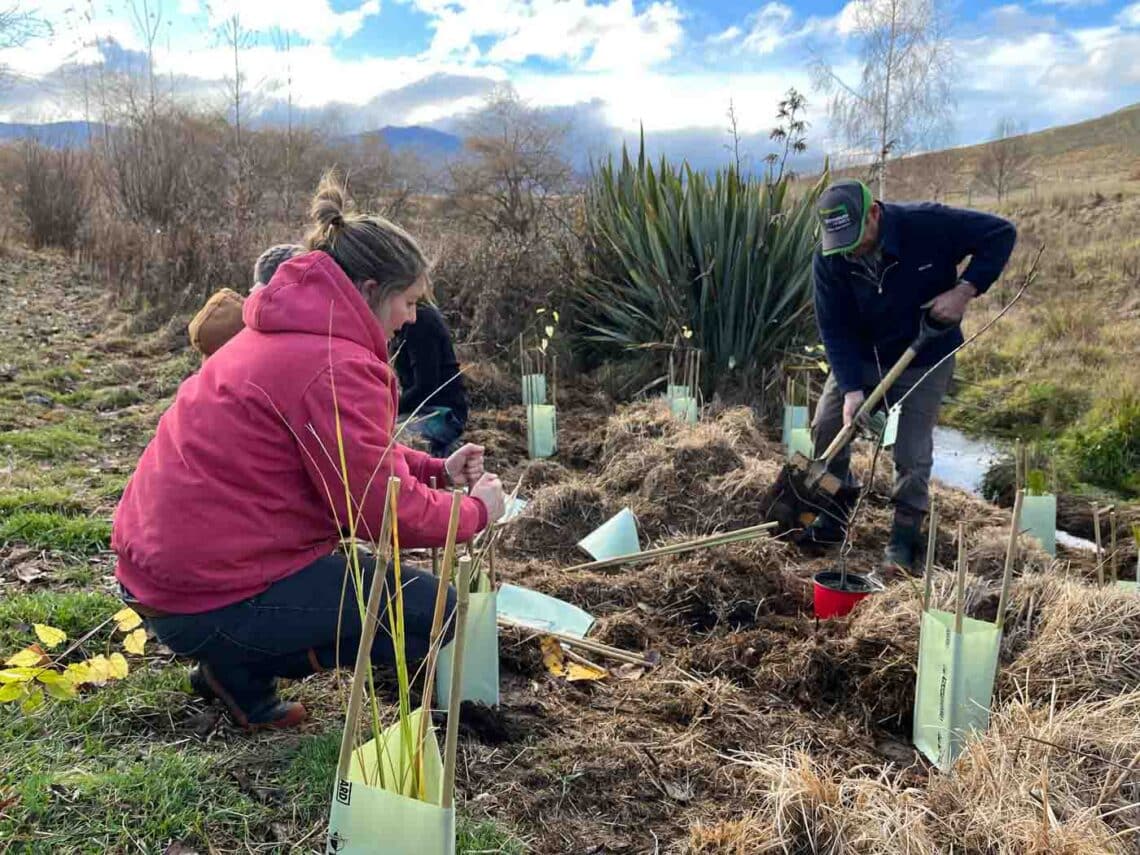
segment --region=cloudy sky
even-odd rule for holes
[[[824,96],[813,91],[807,62],[822,50],[845,74],[856,75],[856,46],[851,38],[852,6],[840,0],[801,0],[795,3],[730,0],[258,0],[149,0],[150,9],[161,8],[155,51],[158,71],[204,102],[220,98],[220,81],[233,62],[217,33],[217,24],[235,9],[255,38],[242,57],[243,70],[262,93],[262,109],[272,110],[286,63],[279,51],[281,31],[290,33],[294,102],[316,116],[331,103],[342,104],[341,119],[356,129],[389,125],[426,124],[448,129],[497,82],[508,81],[530,102],[553,109],[596,131],[629,136],[643,123],[649,137],[670,141],[675,148],[723,145],[728,103],[733,100],[742,131],[759,147],[782,93],[793,85],[808,94],[815,151],[836,146],[827,127]],[[1140,99],[1140,3],[1117,0],[1035,0],[1021,4],[959,1],[952,14],[952,36],[960,63],[952,143],[969,143],[988,137],[999,117],[1010,115],[1031,130],[1099,115]],[[136,62],[145,45],[129,2],[118,0],[44,0],[34,6],[54,25],[54,37],[0,52],[0,60],[22,76],[0,103],[0,119],[31,121],[81,116],[81,108],[60,83],[63,69],[105,58],[114,63]]]

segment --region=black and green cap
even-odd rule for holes
[[[862,182],[851,178],[832,183],[820,196],[817,207],[822,233],[822,255],[827,256],[853,250],[862,239],[867,213],[873,203],[872,191]]]

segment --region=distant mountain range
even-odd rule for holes
[[[379,134],[394,151],[412,151],[431,161],[458,153],[464,145],[460,137],[434,129],[420,126],[386,126],[381,129],[352,135],[350,139],[359,139]],[[79,121],[67,121],[40,124],[24,123],[0,123],[0,143],[30,139],[54,148],[88,145],[91,137],[102,132],[102,124]]]

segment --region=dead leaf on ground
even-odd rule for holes
[[[21,583],[30,584],[47,575],[33,564],[22,564],[15,569],[15,576]]]
[[[199,855],[199,851],[195,848],[180,842],[171,842],[163,851],[163,855]]]

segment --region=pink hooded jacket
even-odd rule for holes
[[[251,597],[334,550],[348,521],[335,420],[338,410],[350,488],[358,514],[358,537],[378,537],[388,476],[399,476],[398,517],[401,547],[439,546],[445,542],[451,495],[426,487],[429,477],[447,485],[443,461],[396,444],[386,453],[398,408],[395,373],[389,366],[385,334],[361,295],[329,255],[312,251],[282,264],[267,287],[258,289],[244,304],[245,328],[207,360],[200,371],[183,382],[126,487],[113,519],[112,546],[118,557],[116,577],[141,603],[163,611],[188,614],[214,610]],[[458,539],[466,542],[487,525],[487,511],[481,500],[463,498]]]

